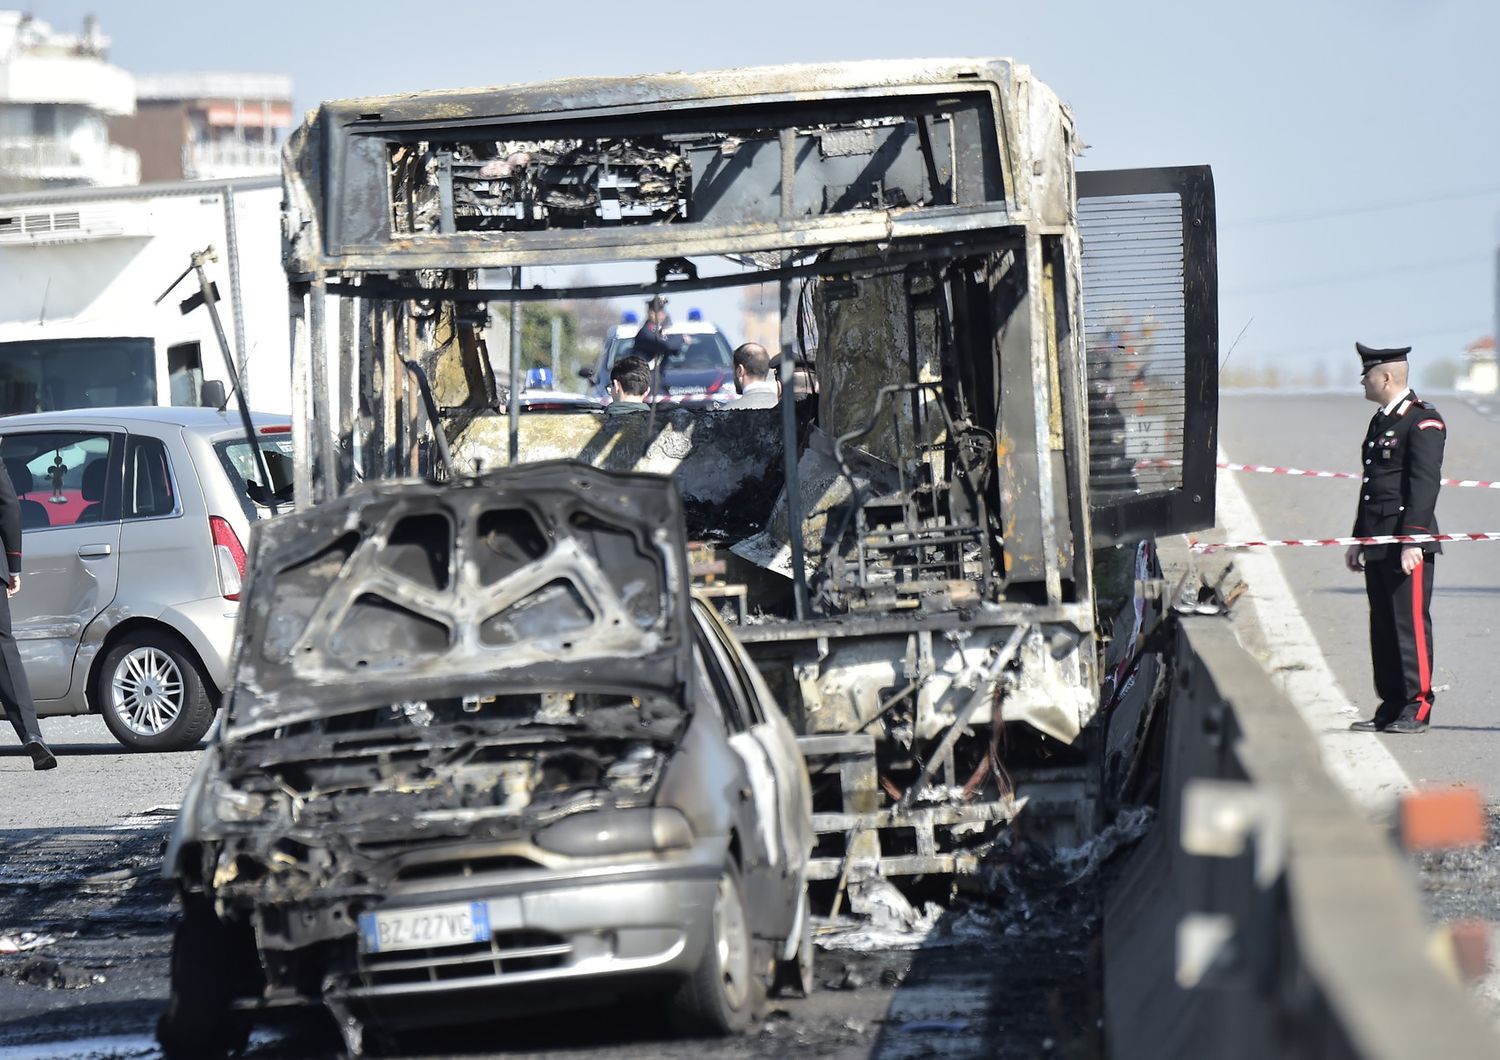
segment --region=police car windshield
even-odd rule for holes
[[[719,332],[699,333],[681,333],[668,331],[665,338],[674,351],[667,357],[665,364],[666,369],[716,369],[727,370],[732,365],[732,351],[726,339]],[[609,367],[634,351],[634,337],[615,339],[612,345]]]

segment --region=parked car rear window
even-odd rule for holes
[[[261,472],[249,443],[243,440],[215,442],[215,450],[224,469],[235,489],[247,518],[253,520],[269,514],[269,507],[256,504],[247,493],[248,482],[261,482]],[[270,487],[278,503],[290,502],[292,498],[293,466],[293,442],[290,435],[259,437],[258,442],[271,478]]]

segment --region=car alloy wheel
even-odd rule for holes
[[[183,638],[164,628],[137,628],[120,635],[105,652],[92,679],[91,705],[99,712],[112,734],[126,747],[139,751],[173,751],[193,748],[212,725],[217,699],[196,655]]]
[[[110,695],[115,714],[130,731],[140,736],[156,736],[166,731],[176,721],[183,707],[185,688],[184,676],[175,659],[157,647],[144,645],[126,654],[115,667],[110,682]]]
[[[743,906],[733,879],[726,875],[720,879],[714,905],[714,943],[725,1000],[735,1009],[743,1008],[748,995],[751,975],[750,940]]]

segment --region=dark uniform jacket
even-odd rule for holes
[[[0,560],[0,577],[7,583],[12,575],[21,573],[22,539],[20,505],[13,483],[4,465],[0,462],[0,542],[3,546],[3,556]]]
[[[648,322],[640,327],[635,336],[631,352],[651,364],[675,352],[674,342],[663,334],[664,328],[669,325],[658,325]]]
[[[1353,530],[1353,536],[1439,534],[1435,513],[1446,434],[1445,422],[1435,408],[1409,392],[1388,416],[1378,409],[1371,421],[1361,448],[1362,481],[1360,498]],[[1399,545],[1366,546],[1366,559],[1381,559],[1398,554]],[[1441,552],[1441,546],[1435,542],[1420,545],[1427,552]]]
[[[621,416],[646,412],[650,412],[650,405],[644,402],[626,399],[621,400],[615,400],[605,407],[605,416]]]

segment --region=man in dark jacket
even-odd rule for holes
[[[34,704],[11,626],[10,599],[19,592],[22,549],[20,505],[9,473],[0,461],[0,540],[4,554],[0,566],[0,581],[4,582],[7,591],[0,601],[0,703],[37,770],[52,769],[57,760],[41,738]]]
[[[613,416],[650,411],[650,406],[646,401],[651,381],[650,369],[644,359],[631,355],[622,358],[616,362],[611,371],[611,379],[608,392],[612,400],[605,408],[606,415]]]
[[[1353,536],[1438,535],[1435,513],[1446,437],[1446,423],[1432,405],[1419,399],[1408,386],[1408,348],[1376,349],[1355,343],[1363,365],[1362,379],[1366,398],[1380,406],[1369,425],[1361,450],[1362,483]],[[1371,719],[1353,722],[1353,730],[1419,734],[1428,728],[1433,704],[1430,602],[1439,544],[1433,543],[1352,546],[1345,552],[1348,569],[1364,573],[1370,610],[1370,637],[1374,683],[1381,702]]]
[[[675,352],[674,344],[665,334],[665,330],[672,325],[666,310],[667,300],[658,295],[647,301],[645,321],[636,332],[631,352],[646,361],[656,373],[664,369],[661,360]]]

